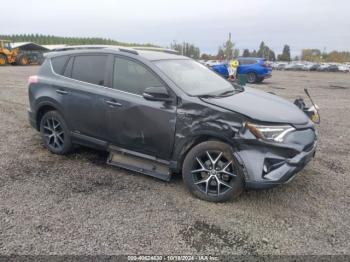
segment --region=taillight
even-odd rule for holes
[[[264,67],[271,67],[270,63],[266,62],[265,62],[261,65]]]
[[[29,84],[34,84],[38,83],[38,76],[36,75],[32,75],[34,76],[30,76],[28,80],[28,84],[31,85]]]

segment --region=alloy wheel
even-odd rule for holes
[[[256,77],[254,73],[248,73],[247,78],[247,82],[252,83],[254,83],[256,81]]]
[[[236,176],[232,161],[230,161],[226,158],[222,152],[216,151],[207,151],[202,154],[196,157],[194,163],[193,168],[191,171],[193,177],[194,183],[200,191],[207,195],[218,196],[225,193],[232,188],[231,184]]]
[[[53,117],[49,117],[51,118],[47,118],[43,126],[43,131],[45,140],[47,144],[47,145],[56,150],[60,150],[64,147],[64,143],[65,135],[62,127],[60,121]]]

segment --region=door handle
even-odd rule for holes
[[[55,91],[59,94],[66,95],[69,94],[67,93],[69,92],[59,89]]]
[[[122,104],[115,101],[107,100],[106,99],[106,103],[109,104],[109,105],[115,107],[113,106],[121,107],[122,105]]]

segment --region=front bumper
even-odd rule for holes
[[[317,145],[316,134],[312,131],[301,131],[300,134],[290,138],[290,140],[296,142],[295,138],[303,137],[307,143],[297,144],[290,143],[277,145],[278,144],[264,144],[263,142],[259,142],[251,144],[241,144],[241,149],[235,153],[236,157],[244,168],[245,179],[247,188],[262,189],[271,188],[278,185],[286,183],[292,180],[298,172],[304,168],[312,159],[315,155]]]

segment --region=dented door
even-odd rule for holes
[[[143,153],[152,155],[164,159],[169,159],[171,154],[174,141],[176,116],[176,102],[169,103],[158,101],[153,101],[147,100],[142,96],[143,92],[147,87],[166,86],[164,82],[147,66],[135,60],[121,56],[116,56],[113,62],[114,64],[111,79],[111,88],[106,91],[110,94],[106,98],[107,115],[109,130],[109,136],[112,143],[128,149]]]
[[[109,90],[110,95],[106,99],[108,127],[110,142],[118,146],[159,157],[159,158],[166,159],[170,158],[174,141],[176,118],[176,106],[162,102],[145,100],[142,96],[127,93],[116,90]],[[109,105],[107,101],[113,101]]]

